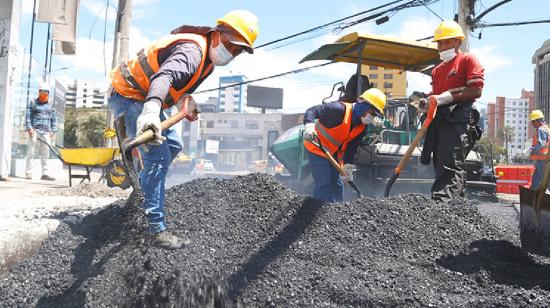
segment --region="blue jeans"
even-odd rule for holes
[[[545,162],[547,161],[543,160],[536,160],[535,159],[534,164],[535,169],[532,178],[531,189],[538,189],[541,183],[543,177]],[[549,183],[549,187],[550,189],[550,185]]]
[[[314,187],[313,196],[318,199],[330,203],[343,201],[343,183],[337,171],[326,158],[317,155],[307,151],[309,164],[312,174],[314,182]]]
[[[173,127],[161,132],[166,139],[161,145],[145,145],[139,147],[144,167],[140,174],[140,183],[144,197],[144,201],[142,207],[147,217],[149,225],[149,232],[152,234],[164,231],[167,227],[165,219],[164,201],[165,199],[165,182],[166,176],[169,166],[172,161],[182,149],[182,140]],[[143,103],[132,99],[127,98],[115,93],[109,97],[109,105],[116,118],[122,115],[125,116],[126,133],[128,137],[134,137],[137,131],[136,122],[143,108]],[[170,115],[169,111],[165,110],[160,113],[161,121],[166,119]]]

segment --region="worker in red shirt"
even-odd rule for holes
[[[437,101],[438,107],[437,115],[431,125],[429,134],[432,138],[427,138],[424,150],[432,152],[435,171],[435,180],[431,190],[433,200],[446,201],[459,197],[463,197],[466,184],[465,159],[477,140],[481,137],[478,120],[479,114],[473,105],[476,99],[481,96],[484,83],[484,69],[474,55],[460,51],[460,47],[465,36],[460,25],[452,20],[448,20],[441,23],[435,31],[433,40],[437,45],[442,62],[432,70],[432,89],[431,96]]]

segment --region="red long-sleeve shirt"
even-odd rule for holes
[[[446,91],[454,92],[458,92],[463,90],[467,87],[483,88],[484,84],[484,69],[477,58],[473,54],[458,52],[454,59],[448,62],[442,62],[432,70],[432,94],[438,95]],[[460,102],[455,105],[441,107],[438,111],[438,116],[444,117],[452,121],[459,122],[467,122],[470,117],[471,109],[475,100],[468,102]]]

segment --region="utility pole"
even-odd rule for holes
[[[465,38],[461,46],[461,50],[465,52],[469,52],[469,37],[471,28],[469,21],[473,20],[474,8],[475,0],[460,0],[459,4],[458,13],[458,22],[464,30]]]
[[[132,4],[132,0],[118,0],[118,8],[115,28],[115,32],[112,67],[113,68],[117,67],[121,63],[127,60],[129,56],[129,47],[131,16]],[[114,116],[108,108],[107,121],[107,127],[110,128],[114,127]],[[112,138],[106,138],[106,147],[112,147]],[[110,93],[106,94],[110,96]]]

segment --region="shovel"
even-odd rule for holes
[[[385,188],[384,197],[388,197],[390,192],[391,188],[398,177],[401,171],[406,165],[409,160],[412,153],[417,146],[420,140],[423,138],[437,111],[437,103],[435,98],[431,97],[429,103],[428,111],[427,116],[421,128],[409,146],[407,150],[395,169],[393,174],[388,181]]]
[[[334,158],[330,153],[322,144],[319,138],[317,137],[316,136],[316,141],[311,141],[313,144],[323,151],[326,157],[341,176],[347,177],[343,169]],[[360,199],[362,196],[361,192],[352,180],[347,181],[347,183],[354,189]]]
[[[523,186],[519,186],[520,194],[520,231],[521,245],[523,250],[543,256],[550,257],[550,196],[545,193],[550,180],[550,152],[547,157],[547,161],[544,168],[544,174],[541,183],[537,189],[533,190]]]
[[[132,150],[138,146],[153,140],[155,134],[153,130],[149,129],[143,132],[139,135],[135,137],[125,139],[122,133],[125,132],[123,121],[117,121],[117,137],[122,155],[122,160],[132,187],[135,192],[141,192],[138,173],[135,168],[132,154]],[[199,113],[195,109],[192,114],[187,113],[181,106],[187,104],[191,96],[186,96],[178,106],[179,112],[176,114],[161,122],[161,130],[163,131],[171,127],[185,118],[190,115],[195,116]]]

